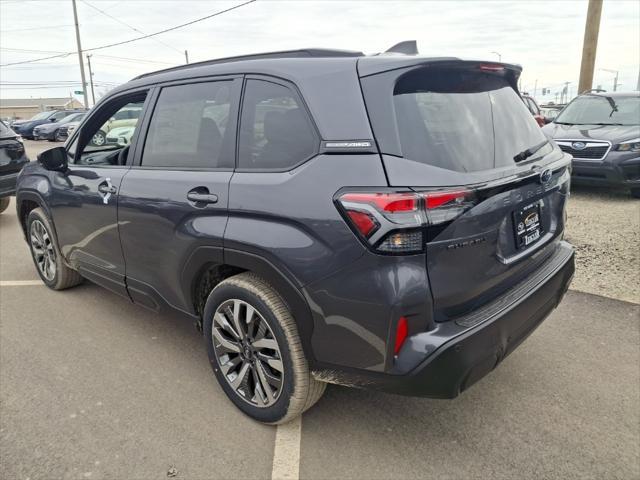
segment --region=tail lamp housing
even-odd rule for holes
[[[371,248],[381,254],[410,254],[423,252],[429,228],[442,228],[476,204],[476,197],[473,190],[465,189],[448,189],[422,192],[411,191],[399,192],[381,192],[363,191],[342,193],[337,196],[336,203],[348,223],[359,237]]]

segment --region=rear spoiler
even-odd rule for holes
[[[523,68],[519,65],[492,61],[470,60],[465,60],[455,57],[428,57],[397,55],[383,55],[362,57],[358,59],[357,67],[359,77],[362,78],[396,70],[404,70],[408,71],[414,68],[452,68],[475,69],[489,73],[503,76],[518,94],[519,92],[517,83]],[[398,72],[399,75],[404,72]]]

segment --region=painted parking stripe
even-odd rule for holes
[[[14,281],[0,281],[0,287],[21,286],[35,286],[39,285],[42,286],[45,284],[40,280],[16,280]]]
[[[297,480],[299,476],[300,448],[301,432],[301,416],[299,416],[288,423],[277,426],[274,449],[272,473],[271,480]]]

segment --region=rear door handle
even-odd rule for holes
[[[208,189],[200,187],[192,190],[188,192],[187,197],[188,200],[195,203],[214,204],[218,202],[218,195],[209,193]]]

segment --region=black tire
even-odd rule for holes
[[[4,212],[8,207],[10,203],[10,197],[2,197],[4,198],[0,198],[0,213]]]
[[[79,273],[67,266],[64,262],[55,238],[51,224],[44,211],[40,208],[36,208],[30,212],[27,218],[27,237],[36,270],[44,283],[50,288],[54,290],[63,290],[80,284],[83,280]],[[53,260],[53,268],[46,268],[47,272],[52,272],[49,279],[39,265],[38,245],[35,245],[43,240],[36,240],[32,229],[37,222],[38,229],[41,225],[46,232],[48,239],[42,242],[43,246],[43,251],[48,249]]]
[[[631,189],[631,193],[632,197],[640,199],[640,188],[633,188],[635,189]]]
[[[267,282],[255,274],[247,272],[229,278],[218,284],[209,295],[204,309],[203,324],[205,341],[210,363],[220,385],[230,400],[244,413],[255,420],[269,424],[280,424],[285,423],[300,415],[318,401],[324,392],[326,384],[314,379],[310,373],[294,319],[282,299]],[[283,378],[281,390],[271,406],[255,406],[235,391],[221,370],[212,335],[213,317],[218,307],[232,299],[248,303],[256,310],[269,327],[278,345],[283,368]]]

